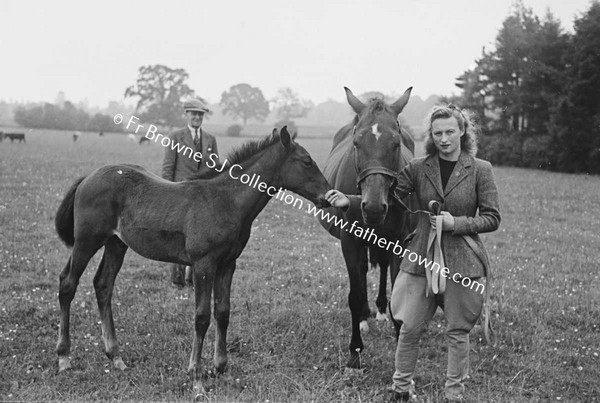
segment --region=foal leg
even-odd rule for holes
[[[70,307],[78,286],[80,278],[90,260],[97,251],[102,246],[102,242],[87,241],[76,241],[73,247],[73,251],[69,260],[59,276],[60,281],[59,286],[59,301],[61,313],[58,340],[56,350],[59,360],[59,372],[71,368],[71,364],[69,356],[70,352]]]
[[[228,361],[227,356],[226,343],[230,314],[230,299],[232,278],[236,265],[235,260],[216,273],[214,288],[214,317],[216,321],[215,336],[214,362],[216,373],[222,373],[225,371]]]
[[[195,312],[195,332],[193,346],[190,358],[188,370],[193,374],[193,389],[195,397],[201,395],[206,394],[202,385],[202,376],[201,357],[204,339],[208,328],[210,324],[211,314],[211,300],[212,292],[215,276],[215,269],[214,264],[206,259],[204,259],[193,264],[193,271],[196,311]]]
[[[119,354],[113,319],[111,302],[115,279],[121,269],[124,257],[128,248],[117,236],[113,235],[106,243],[104,253],[98,270],[94,278],[94,284],[100,317],[101,317],[102,337],[104,344],[105,353],[108,358],[112,360],[115,367],[121,370],[125,370],[127,368]]]

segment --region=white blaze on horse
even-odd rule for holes
[[[353,121],[340,129],[334,137],[332,148],[323,171],[332,186],[346,194],[361,195],[360,211],[342,213],[341,209],[329,208],[329,213],[372,232],[379,239],[403,242],[416,226],[416,220],[409,215],[404,207],[392,202],[392,193],[396,185],[396,176],[414,156],[414,142],[408,133],[402,130],[397,119],[409,100],[411,88],[407,89],[401,97],[392,104],[386,104],[382,99],[372,99],[367,104],[359,100],[349,89],[345,88],[348,102],[356,114]],[[361,369],[361,353],[364,348],[361,332],[367,332],[369,328],[367,321],[371,314],[367,298],[367,284],[366,277],[369,260],[374,269],[380,268],[380,278],[377,300],[377,320],[385,320],[388,301],[386,293],[388,268],[391,267],[390,276],[393,284],[399,268],[399,258],[389,248],[384,249],[360,237],[357,232],[344,231],[333,225],[334,221],[320,219],[321,225],[332,235],[340,240],[350,282],[348,300],[352,321],[352,335],[349,347],[350,357],[346,365],[350,369]]]

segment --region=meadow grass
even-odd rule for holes
[[[103,352],[93,282],[101,251],[94,257],[82,277],[71,311],[73,370],[58,374],[55,348],[59,318],[58,276],[70,253],[54,233],[54,214],[68,187],[77,178],[103,165],[123,162],[139,164],[159,174],[163,150],[159,144],[141,145],[128,142],[125,135],[85,133],[73,144],[70,132],[27,130],[27,144],[0,142],[0,397],[0,401],[189,401],[192,397],[190,378],[186,372],[192,341],[194,303],[191,289],[178,290],[170,286],[168,264],[148,260],[129,251],[116,283],[113,304],[115,323],[123,357],[130,369],[122,373],[113,369]],[[472,402],[600,401],[600,282],[599,277],[600,177],[497,167],[495,171],[501,197],[502,223],[499,231],[483,235],[494,271],[492,306],[498,346],[486,346],[480,326],[471,333],[471,377],[467,383],[466,400]],[[213,402],[382,402],[392,376],[395,346],[394,332],[390,324],[371,322],[371,332],[364,336],[363,374],[345,374],[350,334],[350,313],[347,306],[348,280],[339,244],[304,212],[273,199],[254,222],[252,236],[238,262],[232,288],[232,309],[228,340],[229,366],[225,375],[207,380]],[[424,337],[415,380],[421,401],[441,402],[445,377],[446,351],[443,315],[438,311]],[[331,139],[302,139],[298,140],[322,167],[331,146]],[[247,139],[217,138],[221,155]],[[207,368],[212,361],[213,328],[212,324],[203,351]],[[369,297],[373,310],[378,275],[369,272]]]

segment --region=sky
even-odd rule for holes
[[[323,0],[277,1],[126,1],[0,1],[0,100],[54,102],[59,91],[63,91],[67,99],[75,103],[86,100],[89,106],[105,107],[111,100],[122,101],[125,89],[136,82],[139,66],[153,64],[185,69],[189,74],[188,85],[211,103],[219,102],[222,92],[236,84],[244,82],[260,88],[267,99],[274,97],[280,87],[291,87],[302,98],[318,103],[329,99],[344,100],[344,85],[357,94],[369,91],[379,91],[386,94],[402,94],[406,88],[413,86],[413,93],[424,98],[432,94],[447,95],[459,92],[454,85],[456,78],[472,66],[484,48],[491,50],[503,21],[511,12],[512,0],[451,0],[425,0],[327,1]],[[573,22],[590,8],[590,0],[522,0],[536,15],[543,17],[548,9],[561,21],[565,31],[572,32]]]

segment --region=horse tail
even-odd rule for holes
[[[55,226],[57,233],[60,238],[67,246],[72,247],[74,244],[74,204],[75,194],[78,187],[85,178],[85,176],[76,180],[67,192],[58,209],[55,219]]]

